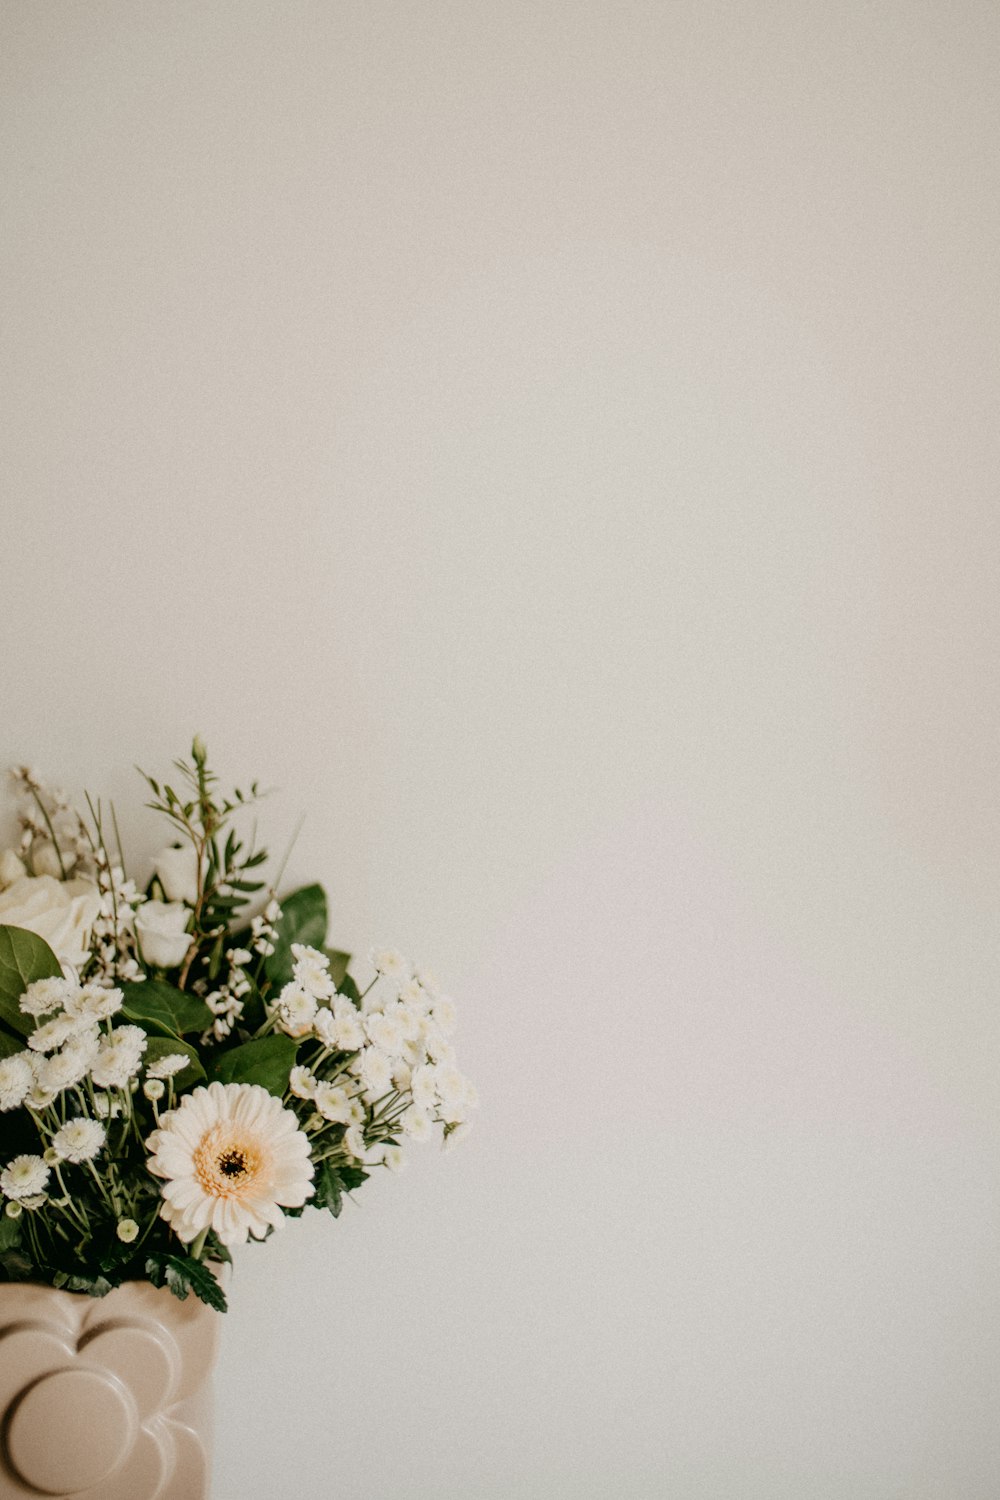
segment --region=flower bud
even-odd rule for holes
[[[0,853],[0,890],[5,889],[27,874],[26,867],[13,850],[8,849]]]

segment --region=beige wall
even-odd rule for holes
[[[463,1500],[997,1500],[998,1146],[997,242],[1000,13],[992,3],[702,3],[692,0],[53,3],[6,0],[1,9],[5,693],[0,752],[137,806],[133,761],[160,767],[200,728],[224,773],[281,784],[263,819],[275,847],[306,808],[292,873],[327,881],[344,945],[391,941],[437,967],[462,1004],[462,1055],[485,1100],[467,1150],[371,1186],[336,1226],[311,1217],[240,1264],[219,1381],[218,1500],[280,1500],[299,1494]],[[127,836],[148,854],[149,824],[134,812]]]

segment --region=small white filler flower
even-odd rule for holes
[[[185,1244],[210,1228],[226,1246],[265,1236],[268,1226],[280,1227],[285,1219],[281,1208],[301,1208],[314,1191],[310,1145],[293,1112],[259,1085],[214,1082],[185,1095],[178,1108],[163,1115],[147,1141],[149,1170],[164,1181],[160,1214]]]

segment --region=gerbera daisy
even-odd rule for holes
[[[159,1127],[148,1136],[149,1171],[166,1180],[161,1190],[164,1201],[159,1212],[183,1242],[189,1243],[210,1228],[226,1246],[244,1242],[250,1235],[263,1238],[269,1226],[280,1227],[284,1219],[282,1207],[301,1207],[314,1192],[309,1140],[299,1127],[295,1114],[259,1085],[214,1082],[185,1095],[178,1108],[161,1116]]]

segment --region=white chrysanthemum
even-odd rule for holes
[[[405,1039],[402,1026],[395,1014],[376,1012],[367,1017],[364,1024],[367,1035],[370,1041],[392,1057],[398,1057],[402,1051]]]
[[[291,1068],[289,1076],[289,1089],[296,1097],[306,1100],[312,1099],[315,1095],[317,1084],[316,1076],[306,1067],[299,1064]]]
[[[293,981],[285,986],[280,993],[277,1005],[278,1027],[292,1037],[302,1037],[311,1031],[318,1007],[316,997]]]
[[[461,1142],[469,1133],[472,1129],[472,1121],[464,1121],[447,1127],[442,1139],[442,1149],[451,1150]]]
[[[425,1064],[416,1068],[413,1073],[411,1083],[411,1090],[414,1104],[419,1110],[433,1111],[437,1104],[438,1100],[436,1072],[434,1068]]]
[[[77,1164],[93,1159],[102,1149],[106,1140],[105,1128],[99,1121],[82,1117],[76,1117],[67,1121],[52,1137],[52,1146],[61,1159],[73,1164]]]
[[[415,1008],[419,1011],[426,1011],[430,1003],[430,998],[417,978],[412,978],[399,987],[399,999],[404,1005]]]
[[[92,1067],[93,1082],[100,1088],[126,1088],[133,1077],[137,1075],[147,1043],[146,1035],[139,1027],[127,1025],[116,1029],[107,1037],[102,1040],[97,1057]]]
[[[212,1083],[185,1096],[178,1108],[165,1114],[147,1141],[150,1172],[166,1180],[161,1191],[164,1200],[159,1213],[186,1244],[210,1227],[225,1246],[243,1242],[251,1235],[262,1238],[269,1226],[280,1227],[284,1219],[282,1208],[300,1208],[314,1192],[309,1140],[299,1127],[295,1114],[259,1085]]]
[[[392,1061],[389,1056],[374,1045],[364,1048],[352,1068],[356,1072],[366,1091],[374,1098],[380,1098],[390,1090],[392,1078]]]
[[[333,1082],[324,1081],[317,1085],[313,1096],[316,1108],[326,1121],[348,1124],[351,1118],[350,1097],[346,1088]]]
[[[25,1098],[24,1104],[32,1110],[39,1111],[44,1109],[53,1103],[57,1096],[57,1092],[47,1087],[36,1075],[35,1081]]]
[[[351,1156],[362,1162],[367,1162],[369,1158],[369,1151],[365,1142],[363,1128],[360,1124],[353,1124],[346,1129],[342,1143]]]
[[[365,1037],[361,1016],[351,1001],[343,997],[336,997],[333,1003],[333,1013],[336,1024],[335,1033],[337,1047],[344,1051],[356,1051],[364,1045]]]
[[[401,1126],[404,1133],[411,1139],[419,1143],[427,1141],[432,1133],[432,1123],[428,1114],[423,1110],[411,1106],[401,1117]]]
[[[443,1064],[436,1067],[435,1072],[437,1091],[442,1102],[448,1104],[454,1103],[464,1100],[468,1085],[464,1077],[453,1064]]]
[[[432,998],[437,997],[440,993],[440,984],[438,978],[431,970],[423,969],[417,969],[416,976],[425,992]]]
[[[441,1120],[448,1124],[455,1125],[465,1122],[468,1112],[478,1103],[478,1096],[473,1086],[451,1063],[435,1067],[436,1084],[440,1102],[438,1113]]]
[[[32,1197],[46,1190],[50,1174],[48,1167],[39,1155],[25,1155],[16,1156],[0,1173],[0,1189],[7,1198],[16,1201]]]
[[[28,1045],[32,1050],[40,1052],[50,1052],[61,1046],[64,1041],[77,1029],[75,1021],[71,1016],[63,1014],[43,1023],[34,1030],[27,1039]]]
[[[168,1054],[149,1064],[146,1069],[148,1079],[169,1079],[177,1075],[189,1064],[190,1060],[185,1054]]]
[[[412,977],[413,973],[412,964],[395,950],[372,950],[370,954],[370,961],[379,974],[392,980],[398,981],[401,985],[407,983]]]
[[[402,1147],[396,1144],[387,1143],[383,1148],[382,1157],[382,1162],[389,1170],[397,1173],[405,1169],[407,1162]]]
[[[433,1019],[442,1032],[447,1036],[453,1035],[457,1022],[456,1010],[452,1000],[447,997],[440,997],[434,1000],[432,1011]]]
[[[318,1000],[324,1000],[332,997],[336,988],[329,972],[329,957],[319,950],[302,944],[292,944],[291,949],[294,962],[293,971],[295,982]]]
[[[121,1010],[124,1002],[124,996],[121,990],[116,988],[106,988],[93,984],[87,984],[67,1000],[66,1007],[67,1013],[80,1018],[89,1024],[106,1020]]]
[[[419,1006],[409,1003],[399,1002],[386,1013],[396,1021],[400,1028],[405,1041],[410,1042],[419,1040],[423,1021],[426,1013]]]
[[[331,1011],[322,1005],[318,1010],[313,1022],[313,1032],[326,1048],[334,1051],[338,1046],[338,1039],[337,1024]]]
[[[32,1065],[23,1052],[0,1059],[0,1112],[20,1107],[34,1083],[34,1071]]]
[[[19,1005],[22,1012],[37,1018],[50,1014],[63,1008],[77,992],[78,988],[75,982],[64,978],[54,977],[39,980],[28,986],[20,998]]]
[[[80,1082],[90,1070],[98,1054],[99,1048],[98,1033],[96,1029],[70,1037],[60,1051],[43,1060],[37,1070],[37,1082],[42,1089],[58,1093]]]

